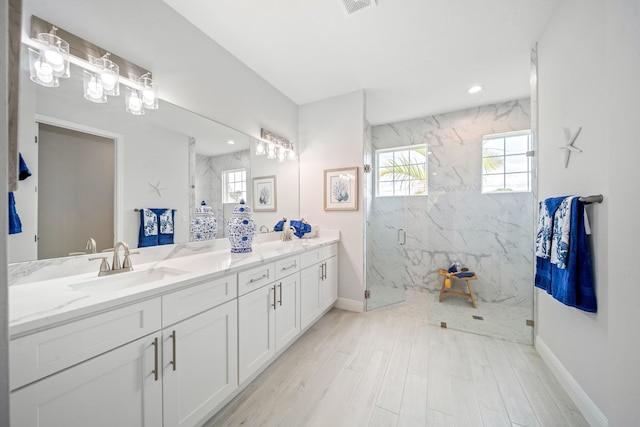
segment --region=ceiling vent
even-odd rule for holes
[[[375,0],[342,0],[348,14],[351,14],[357,11],[365,8],[371,6],[375,5]]]

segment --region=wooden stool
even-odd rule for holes
[[[476,308],[476,304],[471,285],[470,281],[479,279],[475,275],[468,277],[456,277],[459,272],[453,273],[449,273],[448,270],[440,268],[439,271],[439,275],[443,277],[443,282],[441,290],[439,296],[439,302],[441,302],[444,294],[449,294],[466,297],[470,297],[471,301],[473,307]],[[445,284],[447,279],[452,279],[463,280],[466,282],[469,292],[469,293],[462,292],[453,290],[446,288]]]

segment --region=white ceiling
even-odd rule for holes
[[[529,96],[529,54],[559,0],[377,0],[377,4],[348,15],[341,0],[259,0],[249,1],[225,0],[163,0],[169,5],[296,103],[300,105],[363,89],[367,92],[367,118],[373,124],[381,124]],[[475,84],[484,85],[484,91],[471,96],[466,89]]]

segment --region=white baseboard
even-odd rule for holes
[[[608,419],[591,399],[551,350],[541,338],[536,335],[535,346],[536,349],[551,371],[581,412],[591,427],[608,427]]]
[[[337,308],[349,311],[358,312],[364,312],[364,303],[361,301],[353,300],[342,298],[338,298],[334,306]]]

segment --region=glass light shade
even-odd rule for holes
[[[69,44],[58,36],[48,33],[40,33],[37,38],[40,43],[44,45],[40,50],[42,54],[40,58],[51,67],[53,75],[59,78],[70,78],[69,55]]]
[[[142,94],[141,91],[127,87],[126,95],[125,99],[126,107],[126,112],[136,115],[141,115],[145,114],[145,110],[143,104]]]
[[[256,144],[256,149],[255,151],[256,155],[261,156],[266,154],[265,145],[265,144],[263,141],[259,140]]]
[[[139,78],[139,82],[142,86],[142,100],[144,104],[144,108],[149,109],[158,109],[158,91],[157,86],[153,80],[145,75]]]
[[[291,160],[295,160],[296,158],[296,154],[293,148],[293,146],[292,145],[288,151],[288,158]]]
[[[99,74],[95,73],[85,70],[83,73],[84,98],[91,102],[98,103],[106,103],[107,101],[106,94]]]
[[[59,86],[59,80],[54,74],[53,67],[45,60],[45,51],[39,51],[29,48],[30,79],[37,84],[47,87],[55,87]]]
[[[277,157],[280,162],[282,162],[286,159],[287,155],[287,150],[285,147],[281,146],[277,147]]]
[[[271,143],[268,143],[267,148],[267,157],[268,159],[272,159],[276,158],[276,149],[275,144]]]
[[[120,92],[119,89],[119,66],[107,58],[107,54],[105,56],[94,60],[93,63],[96,68],[96,73],[99,77],[100,83],[106,95],[113,96],[119,96]]]

